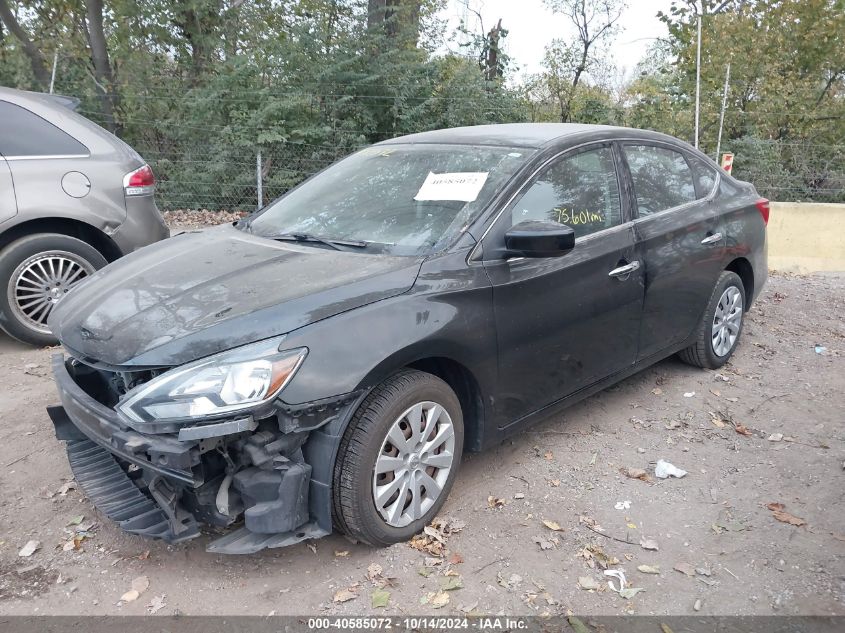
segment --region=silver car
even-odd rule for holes
[[[155,179],[152,170],[133,149],[106,130],[72,111],[72,99],[0,87],[0,327],[10,335],[27,343],[45,346],[56,342],[46,323],[53,306],[76,284],[96,270],[134,250],[167,237],[169,232],[154,202]]]

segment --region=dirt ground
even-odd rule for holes
[[[443,516],[451,519],[427,541],[416,541],[441,557],[401,544],[381,550],[353,544],[337,534],[312,543],[241,557],[214,556],[203,551],[209,536],[176,547],[127,535],[101,516],[74,487],[61,494],[71,472],[43,408],[57,400],[49,373],[50,350],[29,349],[2,337],[0,346],[0,614],[356,614],[367,613],[602,614],[780,614],[845,615],[845,341],[845,276],[794,277],[773,275],[747,321],[741,345],[729,365],[718,372],[696,370],[670,358],[483,454],[466,456]],[[609,589],[601,567],[625,570],[629,598]],[[689,472],[681,479],[655,480],[654,465],[661,458]],[[120,600],[137,578],[140,594],[135,601]],[[32,539],[41,547],[27,558],[18,553]],[[646,480],[627,477],[619,469],[642,469]],[[387,608],[374,608],[371,603],[386,600]]]

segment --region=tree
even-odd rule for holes
[[[549,92],[553,95],[558,107],[560,122],[568,122],[572,118],[572,103],[584,75],[599,59],[598,49],[617,31],[616,27],[625,6],[623,0],[545,0],[547,5],[555,12],[561,13],[568,17],[577,32],[577,39],[556,39],[546,49],[544,61]]]
[[[119,128],[115,119],[115,114],[119,101],[108,50],[104,28],[103,0],[85,0],[86,14],[85,31],[89,46],[94,73],[95,82],[99,91],[101,108],[105,125],[111,132],[118,132]]]
[[[7,0],[0,0],[0,19],[7,29],[19,42],[22,50],[28,59],[34,76],[41,89],[46,89],[49,85],[50,77],[44,57],[39,48],[31,40],[16,18],[9,5]]]

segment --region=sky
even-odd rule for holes
[[[465,2],[481,14],[485,30],[489,30],[502,17],[502,27],[510,30],[505,42],[505,50],[519,69],[518,75],[538,72],[541,68],[544,48],[553,38],[574,36],[574,29],[565,16],[554,14],[546,8],[542,0],[450,0],[444,16],[448,21],[450,29],[456,27],[465,15],[471,29],[478,29],[476,16],[464,9]],[[670,0],[627,0],[627,5],[619,24],[624,28],[611,45],[611,53],[617,65],[629,75],[655,38],[667,35],[666,26],[655,16],[659,10],[668,11]]]

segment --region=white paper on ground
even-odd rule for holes
[[[436,174],[430,172],[413,199],[417,201],[458,201],[471,202],[475,200],[483,187],[488,176],[488,172],[460,172]]]

